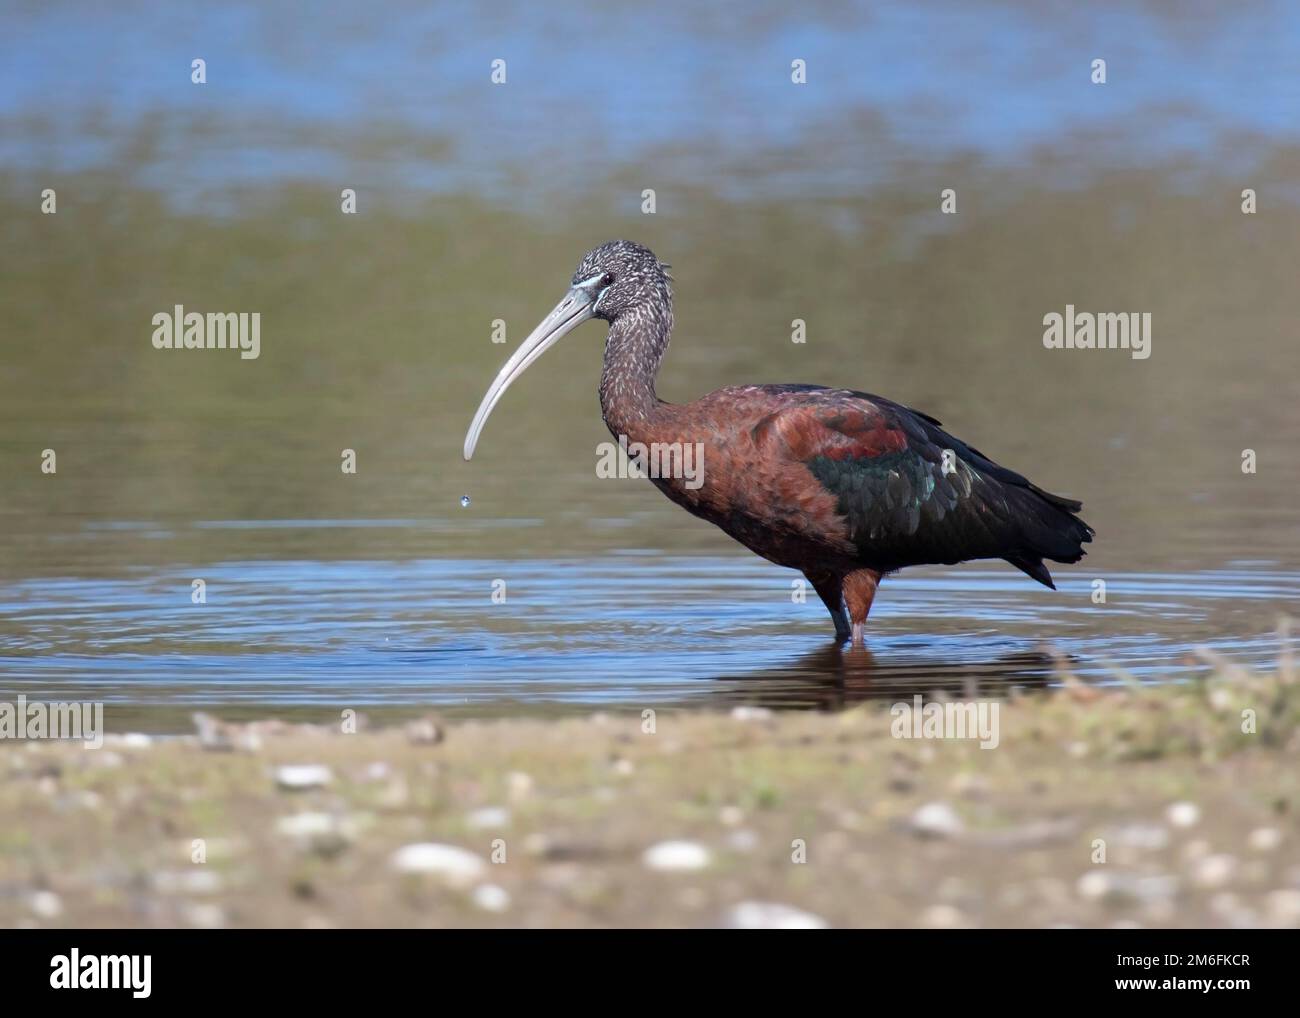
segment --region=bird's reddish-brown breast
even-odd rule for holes
[[[812,406],[811,401],[796,394],[775,395],[755,388],[723,389],[689,405],[667,406],[634,441],[670,443],[699,443],[703,451],[702,486],[692,491],[681,478],[661,478],[654,481],[673,501],[714,524],[753,551],[781,565],[807,570],[850,566],[854,552],[845,520],[837,513],[837,501],[800,460],[839,447],[839,439],[811,414],[788,412]],[[867,433],[875,426],[863,414],[860,427]],[[891,440],[882,432],[880,442]]]

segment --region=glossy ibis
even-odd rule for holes
[[[657,399],[655,381],[673,326],[671,281],[665,266],[644,246],[619,239],[596,247],[581,260],[567,295],[517,349],[486,392],[465,438],[464,457],[470,459],[488,416],[509,385],[558,340],[588,318],[609,322],[599,393],[604,421],[612,434],[646,447],[703,449],[702,483],[691,486],[678,476],[651,476],[664,495],[770,561],[802,571],[829,609],[839,641],[863,642],[864,625],[881,577],[907,566],[1000,557],[1047,587],[1055,587],[1043,561],[1078,562],[1094,532],[1076,515],[1082,504],[1047,492],[944,431],[936,419],[887,399],[854,390],[799,384],[755,385],[723,388],[682,406]]]

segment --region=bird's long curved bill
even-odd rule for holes
[[[471,459],[481,432],[492,410],[510,385],[538,358],[551,346],[575,327],[593,316],[594,307],[591,296],[586,290],[575,286],[521,344],[497,375],[482,400],[467,433],[464,446],[464,457],[467,461]]]

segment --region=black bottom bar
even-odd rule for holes
[[[1131,999],[1222,1007],[1292,999],[1297,938],[1293,931],[844,931],[819,934],[603,931],[38,931],[8,931],[0,937],[0,961],[6,1004],[69,1004],[78,1008],[193,1004],[222,1005],[291,997],[296,1006],[370,1004],[398,992],[419,994],[418,999],[498,1004],[512,988],[540,1006],[539,993],[556,1006],[593,999],[593,993],[626,981],[653,995],[653,985],[715,989],[730,1001],[787,984],[802,993],[850,992],[865,1005],[871,999],[911,1000],[929,1010],[934,1004],[1070,1003]]]

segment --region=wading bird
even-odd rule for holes
[[[1002,558],[1047,587],[1055,587],[1043,560],[1077,563],[1095,532],[1076,516],[1082,503],[1048,493],[943,430],[936,419],[884,398],[853,390],[800,384],[755,385],[723,388],[682,406],[658,400],[654,384],[673,326],[671,281],[665,266],[644,246],[619,239],[596,247],[581,260],[567,295],[515,351],[486,392],[465,438],[464,457],[470,459],[489,414],[511,383],[560,338],[591,317],[609,322],[599,394],[604,422],[615,437],[650,448],[696,448],[704,451],[701,476],[690,481],[662,474],[650,478],[667,497],[772,562],[802,571],[824,602],[834,622],[837,640],[863,644],[865,623],[881,577],[907,566]]]

